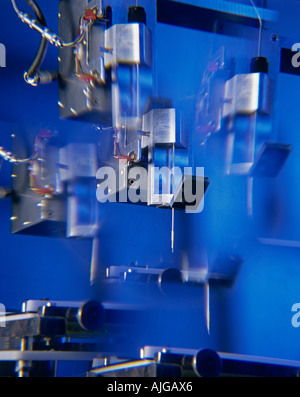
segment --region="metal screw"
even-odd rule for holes
[[[128,179],[129,186],[130,185],[131,185],[135,183],[135,180],[133,179]]]

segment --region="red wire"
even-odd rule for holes
[[[85,82],[91,83],[92,82],[98,82],[97,78],[94,76],[89,74],[79,73],[78,74],[79,66],[79,61],[76,53],[75,58],[75,62],[76,68],[75,66],[76,71],[76,75],[80,81]],[[84,14],[80,19],[80,26],[81,24],[83,19],[87,21],[94,21],[98,19],[96,10],[95,8],[93,9],[85,9],[85,13]],[[80,28],[79,28],[78,33],[79,35],[80,29]]]
[[[117,147],[116,136],[114,139],[114,156],[117,160],[121,160],[132,161],[132,157],[128,156],[124,156],[120,155],[117,154]]]

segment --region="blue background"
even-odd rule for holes
[[[209,337],[202,331],[197,332],[204,322],[203,313],[188,319],[195,327],[188,339],[183,326],[178,332],[167,328],[156,330],[165,343],[172,343],[182,347],[196,347],[204,343],[220,351],[300,360],[300,329],[291,327],[292,305],[300,300],[300,205],[300,189],[299,178],[300,166],[299,103],[300,77],[279,73],[279,46],[300,42],[298,15],[300,10],[299,2],[270,0],[267,7],[279,11],[278,21],[266,23],[263,33],[263,50],[270,61],[270,74],[276,83],[273,115],[274,133],[280,142],[292,144],[293,151],[277,180],[254,180],[254,217],[250,220],[246,215],[246,200],[245,179],[241,177],[226,177],[222,171],[224,148],[221,134],[213,138],[204,155],[199,143],[199,138],[193,132],[192,120],[190,127],[193,165],[204,166],[212,182],[205,197],[204,212],[194,215],[176,214],[175,223],[176,231],[174,255],[170,250],[171,212],[162,210],[118,204],[106,204],[100,207],[100,247],[99,268],[136,263],[152,267],[163,266],[202,268],[205,249],[212,255],[218,252],[242,255],[243,264],[232,288],[211,288],[211,333]],[[0,205],[0,301],[8,308],[19,309],[23,300],[45,298],[71,300],[91,299],[95,292],[89,282],[92,241],[88,240],[73,240],[17,235],[10,234],[10,200],[1,200]],[[0,122],[1,134],[0,145],[9,148],[15,125],[34,129],[47,128],[61,132],[70,131],[96,134],[95,129],[85,123],[58,119],[58,88],[56,83],[34,88],[24,82],[22,74],[33,58],[39,41],[38,34],[32,31],[16,17],[10,2],[6,0],[1,5],[0,41],[7,47],[7,67],[0,69]],[[161,24],[154,24],[154,1],[138,2],[145,5],[155,40],[155,89],[157,94],[171,98],[176,106],[193,115],[193,106],[204,68],[215,49],[225,46],[228,59],[234,57],[237,61],[237,73],[243,73],[256,51],[257,30],[252,28],[241,29],[238,37],[217,35]],[[58,31],[57,21],[58,1],[38,0],[49,24],[54,31]],[[51,69],[57,68],[57,50],[50,45],[43,67]],[[10,185],[10,166],[4,163],[0,175],[0,185]],[[120,22],[127,11],[124,4],[124,14],[115,14],[115,22]],[[279,41],[275,43],[270,40],[273,34],[279,35]]]

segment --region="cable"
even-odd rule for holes
[[[77,37],[72,42],[66,42],[48,28],[47,25],[46,20],[40,8],[35,0],[25,0],[25,1],[35,14],[37,20],[20,10],[17,5],[15,0],[11,0],[14,9],[20,19],[34,29],[40,33],[42,37],[40,43],[36,56],[28,71],[24,73],[24,78],[27,83],[35,86],[39,83],[47,83],[53,80],[58,76],[54,73],[49,74],[45,77],[42,72],[39,74],[39,68],[43,61],[46,54],[48,43],[49,42],[59,47],[74,47],[79,44],[83,40],[85,33],[85,29],[95,22],[98,18],[97,13],[97,6],[85,10],[79,21],[79,29]],[[91,80],[92,76],[88,76]]]
[[[259,23],[259,28],[258,45],[258,55],[256,56],[260,57],[261,47],[261,43],[262,27],[262,20],[258,12],[257,8],[254,3],[253,0],[249,0],[254,9],[258,19]]]
[[[15,0],[11,0],[13,7],[16,13],[18,14],[20,10],[18,8],[16,4]]]
[[[53,193],[54,188],[45,186],[40,187],[37,184],[34,172],[32,171],[33,167],[33,163],[37,161],[40,155],[41,147],[40,148],[41,142],[50,139],[51,135],[45,131],[41,131],[36,137],[34,143],[33,152],[31,156],[27,158],[21,159],[17,157],[13,154],[2,147],[0,147],[0,156],[1,160],[5,160],[13,164],[25,164],[29,163],[32,165],[29,169],[30,185],[30,189],[35,193],[42,196]]]
[[[62,40],[62,46],[69,47],[75,46],[83,40],[84,34],[84,25],[83,23],[84,19],[84,15],[86,14],[84,14],[80,17],[79,26],[79,30],[78,35],[72,42],[66,43],[65,44]]]
[[[92,23],[98,19],[97,11],[97,7],[90,8],[86,9],[80,19],[79,26],[79,31],[78,35],[75,39],[70,42],[66,42],[56,34],[48,28],[45,20],[39,20],[37,21],[28,14],[18,9],[16,6],[15,0],[11,0],[13,3],[14,8],[18,16],[23,22],[27,24],[32,28],[39,32],[42,36],[45,39],[58,47],[74,47],[83,40],[84,36],[84,31],[87,26]],[[32,0],[24,0],[29,4]]]
[[[1,158],[11,163],[18,164],[23,163],[27,163],[37,158],[37,152],[35,152],[29,157],[24,159],[20,159],[18,158],[14,155],[6,150],[2,147],[0,147],[0,154]]]
[[[38,79],[38,71],[45,57],[47,51],[48,43],[45,37],[42,37],[35,57],[31,65],[28,70],[24,74],[24,78],[26,82],[32,85],[37,85]],[[42,11],[38,5],[34,0],[25,0],[25,1],[34,13],[39,23],[45,26],[47,25],[45,17]],[[21,11],[18,7],[15,0],[11,0],[14,9],[18,16],[20,15]]]
[[[61,38],[61,46],[64,47],[74,47],[82,41],[84,37],[85,29],[86,28],[97,20],[97,8],[95,5],[93,8],[89,9],[85,9],[85,10],[79,21],[79,31],[78,35],[73,41],[69,42],[64,42]]]
[[[78,57],[78,45],[80,42],[79,40],[76,45],[76,50],[74,51],[75,55],[75,74],[80,81],[91,83],[97,83],[98,81],[97,77],[91,74],[87,74],[82,70],[81,63]],[[96,15],[94,10],[95,8],[93,9],[89,9],[85,10],[85,13],[81,16],[79,25],[79,29],[78,40],[79,38],[80,37],[84,38],[84,28],[86,28],[93,24],[95,20]],[[85,21],[86,25],[84,27],[84,23]]]

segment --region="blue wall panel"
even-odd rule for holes
[[[263,50],[268,55],[271,75],[276,78],[275,105],[273,117],[274,131],[279,141],[292,144],[294,150],[277,180],[255,180],[253,189],[254,215],[250,220],[246,210],[246,182],[244,178],[225,177],[221,170],[225,144],[221,136],[212,138],[205,154],[193,129],[195,102],[204,69],[212,53],[221,46],[225,46],[227,58],[236,58],[238,73],[244,72],[255,54],[257,28],[241,29],[241,37],[219,35],[157,23],[155,34],[155,52],[156,88],[159,95],[171,98],[176,106],[187,114],[192,149],[191,156],[194,166],[204,166],[212,182],[205,198],[204,212],[196,215],[176,214],[175,221],[176,234],[174,255],[170,249],[171,213],[164,210],[118,204],[106,204],[100,207],[100,253],[98,266],[102,270],[109,266],[133,263],[149,267],[165,266],[205,268],[205,254],[210,258],[219,252],[242,255],[243,265],[231,289],[211,287],[211,332],[209,337],[203,330],[204,318],[203,313],[187,320],[196,326],[187,335],[181,325],[176,333],[167,326],[159,331],[162,340],[184,347],[195,347],[202,343],[223,351],[300,360],[300,330],[291,326],[291,306],[300,300],[300,205],[299,165],[300,138],[298,122],[300,77],[279,73],[279,51],[281,42],[273,43],[270,36],[277,33],[286,44],[300,41],[297,16],[300,10],[299,2],[268,0],[268,8],[279,11],[279,20],[267,24],[263,34]],[[10,202],[3,199],[0,203],[0,300],[6,307],[19,309],[22,300],[43,298],[77,300],[88,299],[95,294],[89,283],[92,242],[88,240],[75,240],[15,235],[10,234]],[[60,120],[58,114],[58,93],[57,84],[32,88],[25,83],[22,76],[25,69],[30,63],[40,38],[16,17],[9,1],[1,3],[0,43],[5,44],[7,51],[7,68],[0,68],[0,125],[1,131],[0,146],[9,147],[11,134],[17,124],[26,130],[45,128],[76,135],[82,133],[95,134],[94,128],[86,123]],[[38,0],[50,27],[57,32],[57,1]],[[57,65],[57,50],[50,45],[44,64],[45,68],[55,69]],[[10,183],[10,167],[4,163],[0,175],[0,184],[5,186]]]

